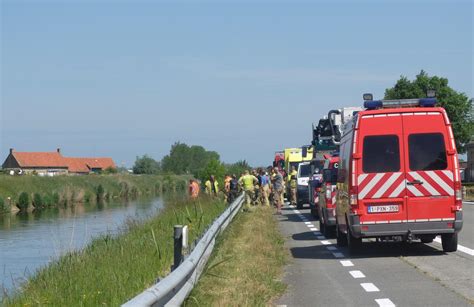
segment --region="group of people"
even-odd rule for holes
[[[249,171],[245,171],[238,180],[236,175],[226,175],[224,181],[224,188],[223,190],[225,199],[229,203],[233,202],[243,190],[245,196],[245,200],[244,211],[250,211],[252,206],[264,205],[270,207],[272,202],[277,211],[277,214],[281,214],[281,208],[283,204],[284,185],[284,177],[277,168],[273,168],[268,171],[261,169]],[[206,194],[212,196],[219,196],[219,184],[214,176],[210,176],[204,185]],[[192,178],[189,182],[189,194],[192,199],[198,198],[200,191],[199,183]]]

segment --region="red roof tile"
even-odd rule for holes
[[[68,171],[72,173],[88,173],[93,169],[100,169],[104,170],[108,168],[116,168],[115,164],[112,158],[76,158],[64,157],[58,152],[17,152],[13,151],[12,154],[22,168],[36,167],[53,168],[53,167],[64,168],[68,168]]]
[[[57,152],[12,152],[13,155],[21,167],[57,167],[66,168],[67,164],[61,154]]]

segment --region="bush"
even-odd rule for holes
[[[28,193],[24,192],[22,192],[19,197],[18,203],[17,206],[20,210],[21,211],[26,211],[29,205],[29,197]]]
[[[52,207],[53,205],[53,196],[50,194],[46,194],[43,198],[43,206],[46,207]]]
[[[52,201],[54,205],[59,205],[60,201],[60,197],[59,193],[55,192],[54,192],[52,196]]]
[[[38,208],[42,208],[44,205],[43,199],[42,197],[39,193],[35,193],[33,196],[33,206],[38,209]]]
[[[3,212],[9,212],[10,210],[10,209],[9,205],[5,203],[4,199],[1,196],[0,198],[0,213]]]
[[[100,184],[99,184],[96,190],[97,201],[98,200],[103,200],[105,195],[105,191],[102,185]]]

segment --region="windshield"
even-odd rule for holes
[[[311,168],[310,164],[301,164],[299,170],[299,177],[309,177],[311,174]]]

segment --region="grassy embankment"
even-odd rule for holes
[[[94,240],[89,246],[82,251],[74,252],[68,254],[37,272],[28,282],[21,287],[21,292],[4,300],[3,305],[10,306],[118,306],[153,284],[158,276],[164,276],[168,273],[173,260],[173,242],[172,238],[173,224],[185,224],[189,225],[190,242],[196,239],[214,219],[222,213],[225,207],[224,201],[202,198],[195,202],[187,201],[168,204],[159,215],[145,222],[130,222],[121,234],[117,236],[104,236]]]
[[[138,176],[125,174],[123,175],[98,175],[76,176],[40,177],[36,176],[14,176],[0,175],[0,213],[10,211],[18,206],[23,207],[26,211],[27,207],[52,207],[77,203],[94,203],[100,200],[107,201],[113,199],[132,199],[142,196],[153,196],[165,191],[186,189],[188,176],[164,176],[144,175]],[[24,196],[22,202],[20,199],[20,194],[27,194],[26,203]]]
[[[186,306],[262,306],[271,304],[272,300],[281,295],[287,287],[280,279],[283,271],[283,267],[288,258],[288,252],[284,246],[284,240],[278,228],[277,222],[273,217],[271,208],[258,208],[255,212],[244,214],[240,213],[218,241],[217,246],[199,282],[186,302]]]

